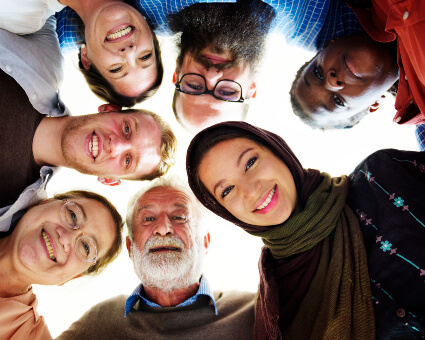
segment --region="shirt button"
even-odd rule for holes
[[[34,102],[37,98],[37,95],[36,94],[32,94],[31,97],[31,98]]]
[[[403,19],[406,20],[409,16],[409,12],[407,11],[405,11],[403,15]]]
[[[396,118],[396,121],[397,123],[400,122],[401,118],[400,116]]]
[[[397,308],[397,315],[401,318],[405,317],[405,310],[403,308],[399,308],[398,310]]]
[[[407,80],[407,75],[405,74],[404,78],[407,82],[408,78]]]
[[[6,67],[6,70],[9,74],[12,70],[12,69],[8,64]]]
[[[410,105],[414,103],[413,99],[412,101],[411,99],[409,103]]]

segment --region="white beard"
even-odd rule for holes
[[[160,236],[151,236],[145,244],[145,248],[143,252],[136,246],[134,241],[131,246],[133,264],[136,272],[143,286],[159,289],[164,292],[169,292],[180,289],[186,288],[198,282],[202,274],[205,251],[199,236],[196,237],[190,249],[186,249],[184,244],[178,236],[173,235],[164,237]],[[152,247],[162,245],[178,245],[183,251],[153,252],[148,252]]]

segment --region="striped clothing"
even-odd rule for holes
[[[346,5],[345,0],[262,0],[276,10],[276,17],[271,32],[283,34],[289,45],[299,47],[313,51],[319,50],[330,40],[336,37],[347,36],[363,30],[352,10]],[[145,0],[129,0],[128,3],[138,9],[158,35],[170,35],[166,20],[168,14],[175,13],[188,6],[195,3],[206,3],[237,2],[233,0]],[[57,14],[57,31],[62,51],[67,52],[77,50],[78,29],[74,19],[78,16],[72,9],[66,8]]]

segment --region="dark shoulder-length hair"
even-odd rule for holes
[[[152,86],[146,91],[135,97],[125,96],[116,92],[106,79],[102,76],[94,64],[91,64],[88,70],[85,69],[81,60],[81,47],[79,48],[78,59],[79,57],[78,66],[80,71],[83,75],[89,87],[95,95],[106,102],[124,107],[131,107],[138,103],[141,103],[155,94],[159,88],[162,82],[164,70],[162,62],[160,46],[156,35],[151,28],[157,68],[157,76]],[[79,23],[80,27],[80,33],[81,37],[85,37],[84,32],[84,25],[81,20]],[[84,38],[81,39],[80,44],[84,42]]]

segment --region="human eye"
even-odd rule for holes
[[[140,60],[145,61],[151,58],[152,54],[153,53],[149,53],[143,56],[144,57],[139,58]]]
[[[128,168],[129,168],[129,167],[131,163],[131,157],[128,155],[126,155],[125,160],[125,167]]]
[[[249,159],[246,164],[245,168],[245,172],[256,162],[257,158],[258,157],[253,157]]]
[[[226,197],[231,191],[234,187],[234,185],[233,185],[226,187],[223,191],[221,195],[221,197],[222,199]]]
[[[178,214],[180,215],[173,215],[171,219],[177,223],[185,223],[187,219],[186,220],[186,216],[182,215]]]
[[[130,126],[126,121],[124,124],[124,135],[127,136],[130,134]]]
[[[322,80],[323,80],[323,76],[317,66],[315,66],[313,70],[314,75],[317,79]]]
[[[66,212],[67,210],[67,216],[68,216],[66,220],[69,222],[72,227],[76,227],[79,226],[79,221],[77,213],[72,210],[72,208],[67,207]]]
[[[86,254],[87,258],[90,253],[90,248],[89,244],[85,242],[82,239],[81,243],[84,250],[85,256]]]
[[[340,97],[335,94],[333,94],[333,99],[336,105],[336,106],[341,107],[345,107],[345,103],[344,102]]]
[[[198,83],[187,83],[187,86],[192,89],[197,91],[202,90],[203,90],[203,85],[202,85]]]
[[[122,66],[109,70],[109,72],[113,73],[117,73],[121,71],[122,70]]]

